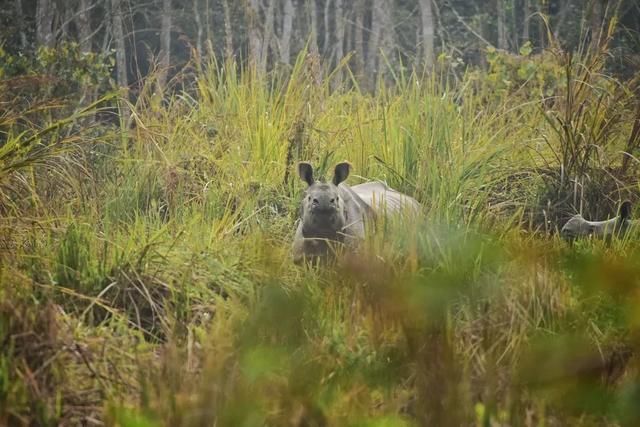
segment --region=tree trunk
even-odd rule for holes
[[[364,78],[364,66],[366,59],[364,44],[364,26],[365,4],[365,0],[354,0],[356,1],[354,13],[355,15],[355,25],[353,26],[354,36],[355,65],[357,77]]]
[[[367,88],[371,90],[375,81],[375,76],[377,75],[379,63],[379,54],[381,39],[383,20],[383,6],[384,0],[373,0],[371,14],[372,14],[371,23],[371,28],[367,45],[366,70],[363,79]]]
[[[249,61],[252,66],[259,68],[260,64],[261,46],[261,36],[259,26],[259,0],[249,0],[246,6],[247,22],[248,26],[249,48]]]
[[[309,52],[311,60],[310,63],[310,71],[314,82],[318,87],[321,83],[322,79],[322,73],[320,63],[320,57],[318,43],[318,17],[316,1],[314,0],[306,0],[310,26],[309,45]]]
[[[527,42],[530,38],[530,25],[531,5],[530,0],[524,0],[524,7],[523,28],[523,32],[522,34],[523,42]]]
[[[424,54],[423,59],[425,67],[432,68],[434,61],[434,25],[432,5],[432,0],[420,0],[421,17],[422,25],[422,46]]]
[[[331,15],[330,10],[331,12],[331,6],[332,0],[325,0],[324,17],[323,15],[324,20],[323,37],[323,55],[328,58],[331,54],[330,50],[331,34],[330,28],[331,26],[330,19]]]
[[[24,14],[22,0],[15,0],[15,11],[17,23],[19,34],[20,46],[21,50],[26,50],[28,42],[27,41],[26,31],[24,19]]]
[[[335,45],[336,63],[339,64],[342,60],[344,56],[345,34],[345,22],[346,18],[345,13],[345,8],[342,0],[336,0],[335,9],[335,26],[336,40]]]
[[[498,36],[497,45],[499,49],[507,50],[508,46],[506,34],[506,14],[504,4],[504,0],[496,0],[497,22],[497,26]]]
[[[171,7],[171,0],[162,0],[162,17],[161,21],[160,44],[159,63],[158,86],[162,89],[165,87],[167,79],[170,62],[171,36],[171,28],[172,24],[171,15],[172,8]]]
[[[110,2],[106,2],[104,7],[105,7],[104,31],[103,32],[102,40],[100,44],[101,47],[100,50],[104,55],[108,55],[112,46],[110,46],[114,32],[113,31],[113,13],[112,8]],[[111,17],[107,20],[106,16]]]
[[[540,47],[542,50],[546,44],[545,42],[546,28],[543,20],[540,16],[537,17],[538,25],[538,32]],[[546,12],[546,8],[542,2],[544,0],[537,0],[537,10],[540,15],[545,16],[549,16]]]
[[[91,25],[90,13],[92,6],[93,8],[92,0],[79,0],[79,10],[75,16],[75,21],[77,29],[79,46],[82,53],[91,53],[93,48],[92,37],[93,37]],[[96,91],[91,84],[83,84],[83,100],[88,104],[92,103],[96,96]]]
[[[225,58],[228,60],[232,58],[234,54],[233,41],[233,34],[231,22],[231,15],[229,7],[228,0],[222,0],[224,15],[225,46]]]
[[[36,10],[36,40],[38,46],[53,47],[54,43],[53,23],[54,17],[54,5],[51,0],[38,0]]]
[[[396,47],[393,17],[393,1],[389,0],[382,0],[379,7],[380,17],[380,47],[387,61],[395,67],[396,63],[396,55],[393,53]],[[383,61],[379,61],[378,69],[379,73],[384,67]]]
[[[557,16],[558,16],[554,32],[554,37],[557,41],[561,35],[561,31],[564,27],[567,16],[569,10],[570,2],[566,0],[562,2],[561,8]]]
[[[295,14],[295,9],[292,0],[285,0],[284,7],[282,30],[280,41],[280,61],[284,64],[290,64],[291,36],[292,38],[293,21]]]
[[[90,12],[92,5],[90,0],[80,0],[79,5],[80,10],[77,15],[76,22],[78,30],[79,45],[82,53],[90,53],[92,50],[92,34]]]
[[[200,16],[200,0],[193,0],[193,13],[194,19],[196,26],[196,49],[198,57],[202,59],[203,49],[203,38],[204,30]]]
[[[53,27],[57,30],[54,33],[54,39],[66,41],[70,40],[70,24],[74,21],[74,17],[76,14],[75,8],[76,4],[71,4],[63,3],[63,5],[54,3],[56,11],[56,19],[54,19],[54,23]]]
[[[317,30],[318,28],[317,23],[318,17],[316,4],[315,0],[306,0],[307,7],[310,24],[310,35],[309,50],[312,55],[317,59],[319,55],[319,49],[317,41]]]
[[[276,0],[267,0],[268,2],[267,10],[265,12],[265,24],[262,38],[262,42],[260,60],[260,69],[266,72],[269,56],[269,52],[271,44],[273,37],[275,15],[275,6]]]
[[[117,83],[120,88],[128,88],[126,51],[123,23],[123,13],[121,5],[122,0],[111,0],[112,30],[115,44],[116,56],[116,73]]]
[[[338,67],[341,63],[344,57],[345,41],[345,23],[346,19],[345,12],[345,8],[343,0],[335,0],[334,16],[335,36],[335,43],[332,49],[333,54],[335,57],[335,66]],[[342,86],[344,72],[341,68],[335,74],[332,84],[332,88],[336,89]]]
[[[520,48],[520,42],[517,29],[518,27],[518,16],[517,12],[519,5],[518,0],[509,0],[511,4],[510,24],[507,29],[507,40],[510,44],[512,49],[516,52],[518,52]]]
[[[355,20],[354,15],[354,2],[350,1],[342,4],[342,9],[341,20],[343,39],[343,58],[339,58],[344,60],[344,56],[351,54],[355,51],[354,40],[355,29],[353,24]],[[354,72],[358,71],[357,69],[353,68]]]

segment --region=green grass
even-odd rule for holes
[[[528,97],[549,82],[530,81],[508,95],[493,91],[489,77],[470,72],[453,84],[446,73],[399,75],[392,86],[380,81],[375,95],[315,79],[311,64],[302,54],[290,74],[235,73],[235,64],[213,64],[198,71],[195,85],[160,102],[148,82],[132,111],[131,129],[110,125],[83,126],[76,115],[38,130],[3,121],[9,139],[0,148],[0,231],[3,245],[0,269],[0,424],[53,424],[100,420],[110,425],[321,425],[356,426],[465,425],[634,425],[640,417],[632,402],[638,397],[637,317],[640,247],[634,237],[610,243],[585,241],[570,245],[543,231],[559,228],[557,211],[547,211],[564,193],[547,183],[564,164],[560,155],[568,143],[551,116],[563,112],[581,122],[576,131],[602,127],[604,102],[622,118],[633,115],[630,87],[602,92],[597,74],[579,90],[597,92],[602,101],[567,113],[559,85],[555,104]],[[311,160],[322,174],[346,158],[356,169],[349,183],[378,178],[417,198],[424,206],[421,220],[382,223],[359,252],[325,268],[295,268],[289,252],[303,186],[295,175],[295,161]],[[600,156],[588,159],[589,172],[615,169],[633,121],[613,120]],[[615,177],[627,187],[620,193],[596,182],[602,203],[596,209],[610,212],[620,197],[638,192],[637,182],[631,175]],[[572,140],[571,144],[595,144],[592,137]],[[80,113],[87,118],[98,104]]]

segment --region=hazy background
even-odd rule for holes
[[[602,42],[612,17],[618,16],[611,51],[611,70],[629,78],[638,64],[640,19],[640,6],[636,0],[609,1],[595,0],[319,0],[146,0],[2,0],[0,4],[0,37],[2,48],[9,53],[30,56],[40,47],[53,47],[64,42],[77,42],[81,51],[114,57],[116,64],[112,75],[119,85],[135,88],[154,63],[171,76],[196,56],[203,58],[214,55],[219,59],[233,57],[240,63],[254,62],[261,71],[280,66],[289,66],[306,44],[310,53],[318,57],[327,70],[346,60],[359,83],[371,89],[376,77],[413,67],[431,66],[435,63],[453,62],[462,70],[465,65],[487,65],[483,51],[491,47],[514,53],[531,48],[535,53],[555,42],[569,51],[577,49],[583,44]]]

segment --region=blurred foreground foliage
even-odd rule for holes
[[[407,426],[412,425],[638,425],[638,361],[640,250],[635,233],[615,242],[581,241],[569,246],[553,233],[576,210],[596,220],[613,212],[621,199],[638,200],[636,81],[622,82],[602,73],[606,51],[568,55],[554,48],[534,56],[524,46],[520,56],[489,50],[489,71],[470,70],[454,79],[444,59],[433,73],[398,75],[393,85],[380,82],[375,95],[315,78],[313,58],[301,55],[290,74],[237,73],[233,62],[197,68],[194,84],[159,101],[152,78],[133,103],[96,88],[93,78],[104,77],[103,59],[77,56],[73,46],[61,53],[43,52],[38,76],[53,72],[62,80],[39,87],[42,104],[29,104],[32,92],[10,91],[19,65],[7,61],[0,82],[0,344],[0,425],[101,424],[126,426],[177,425]],[[341,159],[349,159],[357,170],[350,183],[379,178],[422,201],[424,218],[412,224],[380,223],[359,254],[343,254],[334,265],[294,268],[288,254],[302,188],[293,173],[296,160],[312,160],[321,172]],[[74,86],[76,104],[56,93],[61,81]]]

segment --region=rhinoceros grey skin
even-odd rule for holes
[[[313,174],[313,168],[309,163],[301,162],[298,166],[298,172],[302,180],[308,184],[302,204],[301,220],[298,225],[294,239],[293,249],[294,263],[299,264],[306,258],[311,259],[328,255],[332,252],[332,242],[339,242],[351,247],[364,238],[366,220],[374,216],[372,209],[348,186],[342,182],[348,177],[350,170],[350,164],[345,162],[336,165],[332,182],[326,182],[315,181]]]
[[[420,204],[412,197],[399,192],[389,187],[384,183],[380,181],[374,181],[352,186],[351,188],[358,196],[378,214],[382,213],[387,216],[403,213],[416,214],[420,211]]]
[[[392,189],[382,182],[370,182],[350,187],[342,182],[349,176],[350,166],[347,162],[336,165],[333,180],[329,183],[314,181],[312,165],[303,162],[298,165],[298,172],[302,180],[308,184],[302,204],[302,216],[297,228],[293,246],[294,263],[299,264],[306,258],[311,259],[324,257],[331,254],[333,247],[331,242],[338,242],[350,247],[355,247],[365,236],[366,223],[376,219],[377,213],[388,215],[398,214],[406,208],[412,212],[417,213],[420,206],[416,200]]]
[[[592,236],[600,238],[609,239],[615,235],[623,235],[632,225],[638,221],[631,220],[631,203],[626,201],[620,206],[617,217],[608,220],[600,221],[589,221],[585,219],[579,214],[573,215],[561,229],[561,236],[566,239],[570,240],[582,237]]]

